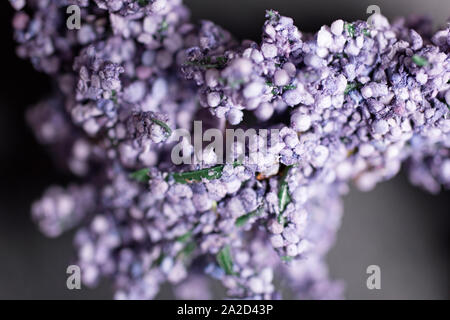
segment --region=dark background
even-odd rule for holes
[[[24,122],[24,110],[31,104],[46,96],[50,88],[50,83],[47,77],[34,71],[29,63],[15,57],[10,21],[13,11],[6,1],[2,0],[0,7],[1,58],[0,118],[0,299],[87,299],[112,298],[110,284],[105,281],[97,290],[85,289],[72,291],[66,290],[66,268],[73,259],[72,238],[74,233],[68,233],[56,240],[47,239],[38,232],[29,215],[29,208],[32,201],[39,197],[48,184],[66,184],[71,178],[58,172],[44,148],[37,143]],[[347,297],[355,299],[449,299],[449,191],[443,192],[438,196],[432,196],[409,185],[403,174],[391,181],[381,184],[371,193],[362,193],[354,190],[345,199],[345,214],[337,243],[329,255],[330,270],[333,277],[343,279],[347,284]],[[450,0],[407,1],[338,1],[326,0],[304,1],[273,0],[269,1],[256,0],[236,1],[187,0],[187,5],[191,7],[194,20],[210,19],[230,30],[241,38],[259,39],[265,9],[272,8],[294,18],[297,26],[303,31],[312,31],[339,18],[347,20],[367,19],[366,9],[369,4],[379,4],[382,13],[391,19],[413,13],[430,15],[437,25],[442,25],[450,13]],[[367,290],[365,269],[372,264],[381,266],[382,290]]]

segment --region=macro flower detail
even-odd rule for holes
[[[239,41],[223,28],[207,20],[197,24],[190,21],[188,8],[179,0],[66,0],[9,0],[16,12],[13,22],[18,55],[31,61],[37,70],[47,73],[55,83],[54,96],[29,109],[27,119],[39,142],[48,146],[57,161],[84,182],[80,186],[50,187],[32,207],[32,216],[44,234],[53,237],[76,227],[75,246],[84,285],[95,286],[103,276],[114,282],[116,299],[154,299],[164,282],[173,285],[178,298],[212,297],[207,279],[219,279],[231,298],[277,299],[283,296],[275,278],[284,279],[298,298],[333,299],[343,297],[343,283],[329,278],[325,256],[335,240],[343,212],[342,199],[351,183],[368,192],[378,183],[393,178],[404,166],[412,183],[434,193],[450,186],[450,23],[432,35],[423,32],[419,21],[403,19],[390,23],[381,15],[374,16],[370,27],[365,21],[346,22],[340,19],[312,34],[302,33],[292,19],[270,9],[266,12],[261,41]],[[175,165],[171,159],[176,129],[192,132],[195,120],[222,131],[228,128],[279,129],[278,140],[269,142],[265,155],[253,151],[246,143],[232,142],[233,151],[245,150],[243,159],[225,163],[213,152],[204,154],[202,162]],[[64,29],[65,8],[69,3],[81,6],[82,26],[80,30]],[[186,150],[195,154],[194,142],[185,141]]]

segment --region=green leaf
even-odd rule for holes
[[[293,260],[293,257],[289,256],[283,256],[282,255],[281,260],[285,262],[289,262]]]
[[[207,57],[203,59],[199,60],[187,61],[183,64],[187,65],[190,65],[200,67],[207,69],[216,68],[223,68],[226,64],[228,62],[228,58],[224,56],[219,56],[215,58],[216,62],[214,63],[211,62],[211,57]]]
[[[226,246],[220,250],[216,256],[217,261],[220,267],[224,270],[227,275],[233,275],[235,274],[233,270],[233,263],[231,255],[231,253],[229,245]]]
[[[283,87],[284,92],[285,91],[288,90],[292,90],[297,88],[297,86],[295,85],[290,84],[292,85],[287,85]]]
[[[220,57],[216,57],[216,61],[218,65],[219,63],[219,67],[224,67],[226,64],[228,60],[228,58],[224,56],[218,56]]]
[[[113,103],[116,104],[118,103],[117,95],[117,91],[116,90],[112,90],[111,93],[111,98],[110,98]]]
[[[146,168],[139,170],[132,173],[129,176],[130,179],[133,179],[139,182],[147,182],[149,179],[148,172],[149,174],[150,169]]]
[[[238,79],[234,80],[228,81],[228,86],[229,86],[234,89],[236,89],[241,85],[245,83],[246,82],[242,79]]]
[[[153,260],[152,266],[157,266],[161,265],[162,262],[165,257],[165,255],[161,252],[158,258],[154,261]]]
[[[258,208],[244,215],[243,215],[236,219],[235,224],[235,226],[240,227],[244,226],[250,219],[251,218],[260,214],[262,210],[262,206],[259,206]]]
[[[270,81],[266,81],[266,85],[267,85],[272,88],[272,94],[274,95],[278,95],[276,94],[280,93],[280,89]],[[280,88],[284,91],[296,89],[298,87],[294,84],[289,84]]]
[[[279,19],[279,14],[278,14],[273,10],[267,10],[266,13],[266,17],[268,17],[271,21],[272,19],[278,21]]]
[[[213,167],[209,168],[202,169],[194,171],[181,172],[169,173],[166,178],[167,182],[172,176],[176,183],[186,184],[196,182],[200,182],[204,179],[211,180],[218,179],[222,176],[224,167],[226,165],[218,165]],[[145,168],[134,172],[129,175],[129,178],[141,182],[147,182],[149,179],[148,174],[151,169]],[[234,167],[241,165],[239,162],[234,162]],[[217,209],[215,208],[213,203],[213,210]],[[214,205],[217,206],[217,203]]]
[[[287,205],[291,202],[291,198],[289,194],[289,189],[288,184],[286,180],[288,173],[292,166],[287,166],[284,170],[280,181],[280,185],[278,194],[279,202],[279,220],[281,216],[281,215],[284,211]]]
[[[414,62],[417,66],[422,67],[427,65],[428,63],[427,59],[418,55],[414,55],[412,58],[413,64]]]
[[[163,20],[160,24],[158,29],[158,33],[160,33],[160,34],[168,30],[169,25],[167,21],[165,20]]]
[[[224,165],[219,165],[210,168],[200,169],[201,170],[183,172],[177,173],[172,173],[168,176],[173,177],[176,182],[184,184],[189,183],[202,181],[202,179],[206,179],[211,180],[218,179],[222,176]]]
[[[267,85],[272,88],[272,91],[271,91],[273,95],[277,95],[283,91],[292,90],[297,88],[297,86],[292,84],[283,86],[281,87],[276,86],[270,81],[266,81],[266,85]]]
[[[189,242],[185,247],[183,251],[182,251],[185,257],[186,257],[190,255],[191,255],[196,248],[196,246],[195,242]]]
[[[152,117],[151,121],[160,126],[165,130],[169,137],[172,133],[172,131],[170,127],[164,122],[160,120],[153,118]]]
[[[149,0],[139,0],[137,1],[140,6],[143,7],[148,5],[149,4]]]
[[[188,241],[192,236],[192,233],[193,232],[189,231],[184,234],[176,238],[176,241],[184,243]]]
[[[188,243],[187,243],[185,247],[181,250],[178,253],[176,257],[179,258],[189,258],[190,255],[195,251],[196,247],[196,243],[192,241]]]
[[[277,220],[280,225],[286,226],[286,218],[280,214],[279,213]]]
[[[344,26],[347,31],[351,37],[355,37],[355,32],[356,34],[355,27],[353,24],[346,23],[345,26]]]
[[[370,34],[369,30],[365,28],[365,29],[362,30],[362,32],[364,35],[365,36],[369,37],[370,35]]]
[[[361,88],[362,84],[358,82],[351,82],[349,83],[348,83],[344,92],[345,96],[346,95],[350,92],[356,89],[357,89]]]
[[[253,212],[249,213],[248,213],[244,215],[243,215],[236,219],[235,224],[235,226],[240,227],[246,224],[250,219],[253,215]]]
[[[213,201],[211,206],[211,210],[215,212],[217,212],[217,201]]]
[[[213,180],[221,178],[225,165],[218,165],[213,167],[191,171],[184,172],[170,173],[167,178],[173,177],[176,182],[184,184],[196,182],[201,182],[202,179]],[[241,164],[235,161],[234,165],[235,167]]]
[[[333,56],[340,59],[344,58],[348,59],[348,55],[345,53],[337,53]]]
[[[202,63],[195,61],[188,61],[184,64],[189,65],[191,65],[201,67],[206,69],[217,68],[218,68],[219,65],[217,64],[210,64]]]

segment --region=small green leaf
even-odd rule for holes
[[[211,206],[211,210],[215,212],[217,212],[217,201],[213,201]]]
[[[232,87],[230,88],[236,89],[241,85],[245,83],[246,82],[242,79],[235,79],[237,80],[228,81],[228,86]]]
[[[412,58],[413,64],[414,62],[417,66],[422,67],[427,65],[428,63],[427,59],[418,55],[414,55]]]
[[[180,251],[178,252],[177,257],[178,258],[189,258],[190,255],[195,251],[196,247],[196,243],[192,241],[188,243],[187,243],[185,247]]]
[[[279,19],[279,14],[278,14],[273,10],[267,10],[266,13],[266,17],[267,17],[272,20],[272,19],[277,20]]]
[[[113,104],[117,104],[118,102],[117,96],[117,92],[116,90],[112,90],[111,93],[111,100],[115,103]]]
[[[218,179],[222,176],[224,165],[219,165],[210,168],[200,169],[201,170],[173,173],[169,174],[169,177],[173,177],[176,182],[184,184],[189,183],[195,182],[199,182],[203,179],[211,180]]]
[[[216,57],[216,61],[218,65],[219,63],[219,67],[224,67],[226,64],[228,60],[228,58],[224,56],[218,56],[220,57]]]
[[[207,69],[216,68],[223,68],[226,64],[228,62],[228,58],[224,56],[219,56],[215,58],[216,62],[214,63],[211,62],[211,57],[207,57],[203,59],[199,60],[187,61],[186,60],[185,65],[190,65],[199,67]]]
[[[282,214],[279,214],[277,220],[280,225],[286,226],[286,219],[283,215],[282,217]]]
[[[370,35],[370,31],[366,28],[362,30],[362,32],[364,35],[365,36],[369,37]]]
[[[355,37],[355,26],[352,24],[346,23],[345,26],[345,28],[351,37]]]
[[[292,85],[287,85],[283,87],[284,92],[285,91],[288,90],[292,90],[297,88],[297,86],[295,85],[290,84]]]
[[[153,118],[152,117],[151,121],[160,126],[167,132],[167,133],[169,137],[172,133],[172,131],[170,127],[164,122],[160,120]]]
[[[195,182],[199,182],[203,179],[211,180],[218,179],[222,176],[224,167],[226,165],[218,165],[213,167],[209,168],[202,169],[194,171],[181,172],[169,173],[166,178],[166,181],[172,177],[177,183],[186,184]],[[149,179],[148,174],[151,169],[145,168],[134,172],[129,175],[129,178],[141,182],[147,182]],[[241,165],[239,162],[236,162],[232,165],[235,167]],[[217,203],[216,203],[214,208],[214,203],[212,209],[216,211]]]
[[[287,256],[283,256],[282,255],[281,260],[285,262],[289,262],[293,260],[293,257],[289,256],[285,255]]]
[[[344,58],[348,59],[348,55],[345,53],[337,53],[333,56],[340,59]]]
[[[195,61],[188,61],[184,64],[189,65],[201,67],[206,69],[217,68],[218,68],[218,64],[206,64]]]
[[[233,275],[235,274],[233,270],[233,263],[231,255],[231,253],[229,245],[226,246],[220,250],[216,256],[217,261],[220,267],[224,270],[227,275]]]
[[[192,233],[193,232],[189,231],[184,234],[176,238],[176,241],[184,243],[188,241],[192,236]]]
[[[284,211],[287,205],[291,202],[291,198],[289,194],[289,190],[287,181],[286,180],[288,173],[292,166],[287,166],[284,170],[280,181],[280,185],[278,194],[279,202],[279,220],[281,215]]]
[[[162,262],[165,257],[165,255],[161,252],[158,258],[154,261],[153,260],[152,266],[157,266],[161,265]]]
[[[273,95],[277,95],[281,93],[283,91],[292,90],[297,88],[297,86],[292,84],[283,86],[284,87],[279,87],[274,85],[271,81],[266,81],[266,85],[267,85],[272,88],[271,92]]]
[[[160,33],[160,34],[168,30],[169,25],[167,21],[165,20],[163,20],[160,24],[158,29],[158,33]]]
[[[362,84],[358,82],[351,82],[349,83],[348,83],[345,89],[344,94],[346,95],[350,93],[348,92],[354,91],[352,90],[358,89],[362,87]]]
[[[196,246],[195,242],[189,242],[186,246],[183,251],[184,256],[186,256],[186,257],[192,254],[193,251],[195,250]]]
[[[246,224],[250,219],[253,215],[252,212],[250,213],[246,213],[248,214],[243,215],[236,219],[235,224],[235,226],[240,227]]]
[[[184,184],[203,181],[201,179],[213,180],[221,178],[225,165],[218,165],[213,167],[191,171],[174,173],[170,173],[167,178],[168,180],[171,176],[176,182]],[[235,161],[234,165],[235,167],[239,165],[239,163]]]
[[[148,5],[149,4],[149,0],[139,0],[137,1],[139,5],[139,6],[143,7]]]
[[[235,226],[240,227],[244,226],[250,219],[251,218],[260,214],[262,210],[262,206],[259,206],[258,208],[244,215],[243,215],[236,219],[235,224]]]
[[[133,179],[139,182],[147,182],[149,179],[148,172],[149,174],[150,169],[146,168],[139,170],[132,173],[129,176],[130,179]]]

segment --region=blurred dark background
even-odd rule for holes
[[[29,216],[29,206],[49,184],[66,184],[71,178],[58,172],[43,146],[38,145],[24,121],[24,112],[28,106],[46,96],[51,86],[47,77],[34,71],[30,64],[17,58],[15,54],[10,23],[13,11],[4,0],[0,6],[0,28],[2,45],[0,103],[0,299],[108,299],[112,297],[110,284],[105,282],[96,290],[86,289],[69,291],[66,287],[66,268],[73,259],[72,238],[74,233],[69,233],[56,240],[47,239],[39,233]],[[354,190],[345,199],[345,214],[337,243],[329,255],[330,271],[333,277],[343,279],[347,284],[347,297],[354,299],[449,299],[449,190],[433,197],[409,185],[403,174],[393,180],[378,186],[372,193],[362,193]],[[194,20],[209,19],[223,26],[239,37],[259,40],[265,9],[272,8],[294,18],[297,26],[303,31],[312,31],[339,18],[347,20],[367,19],[366,8],[371,4],[377,4],[388,18],[413,14],[425,14],[432,17],[436,26],[443,24],[450,15],[450,0],[355,1],[318,0],[313,1],[265,0],[217,1],[197,0],[186,0],[187,5],[191,7]],[[366,267],[373,264],[380,265],[382,290],[367,290],[366,285]]]

